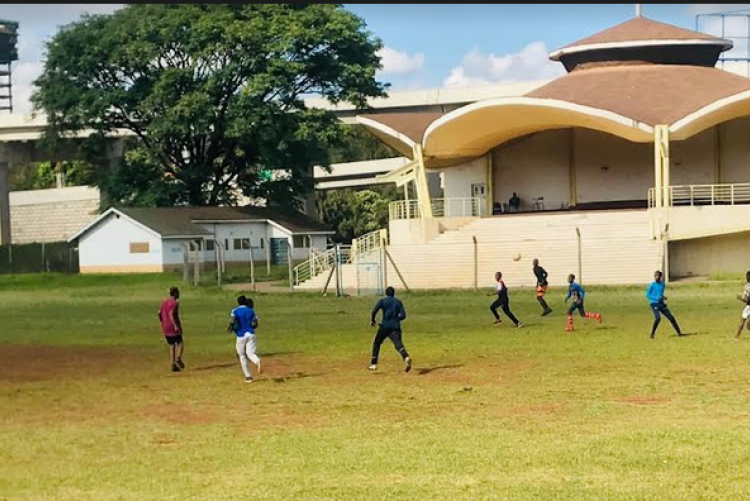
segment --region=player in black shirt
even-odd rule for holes
[[[533,259],[533,272],[536,277],[537,281],[536,291],[537,295],[537,299],[543,309],[542,317],[552,313],[552,310],[544,300],[548,285],[547,279],[548,275],[545,269],[539,265],[539,259]]]

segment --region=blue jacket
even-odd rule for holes
[[[568,293],[565,300],[567,301],[571,296],[575,296],[575,300],[576,299],[583,301],[585,294],[585,292],[582,286],[575,282],[571,282],[569,288]]]
[[[663,282],[659,282],[653,281],[649,286],[646,291],[646,296],[652,304],[657,303],[663,301],[666,284]]]
[[[380,323],[381,327],[396,330],[401,330],[400,322],[406,318],[406,313],[402,302],[394,297],[386,297],[379,300],[372,312],[371,317],[372,322],[375,323],[375,318],[379,310],[383,311],[382,318]]]

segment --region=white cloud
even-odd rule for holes
[[[38,78],[44,68],[42,62],[23,62],[16,64],[13,68],[13,101],[14,113],[19,114],[30,114],[32,111],[31,96],[34,90],[33,82]]]
[[[422,68],[425,60],[424,54],[420,53],[416,53],[411,55],[406,52],[397,50],[386,46],[381,49],[378,53],[381,59],[381,63],[383,67],[379,72],[384,75],[400,75],[413,73]]]
[[[504,55],[486,54],[475,48],[465,55],[460,65],[452,69],[449,76],[444,81],[445,87],[462,87],[495,83],[548,79],[555,78],[565,72],[561,64],[549,60],[547,48],[542,41],[530,43],[517,53]]]

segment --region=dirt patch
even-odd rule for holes
[[[633,396],[623,397],[615,399],[616,402],[637,405],[655,405],[667,402],[670,400],[660,396],[653,396]]]
[[[213,410],[184,404],[169,403],[171,404],[151,405],[145,408],[141,413],[144,418],[151,419],[162,420],[172,423],[189,425],[192,424],[209,424],[217,422],[217,415]]]
[[[67,347],[45,346],[11,345],[0,345],[0,382],[20,383],[49,380],[63,377],[67,378],[88,377],[97,375],[135,359],[135,355],[130,354],[124,349],[88,347]]]

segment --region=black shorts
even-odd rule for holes
[[[176,336],[165,336],[165,339],[168,345],[172,345],[181,344],[183,343],[183,339],[182,335],[178,335]]]

